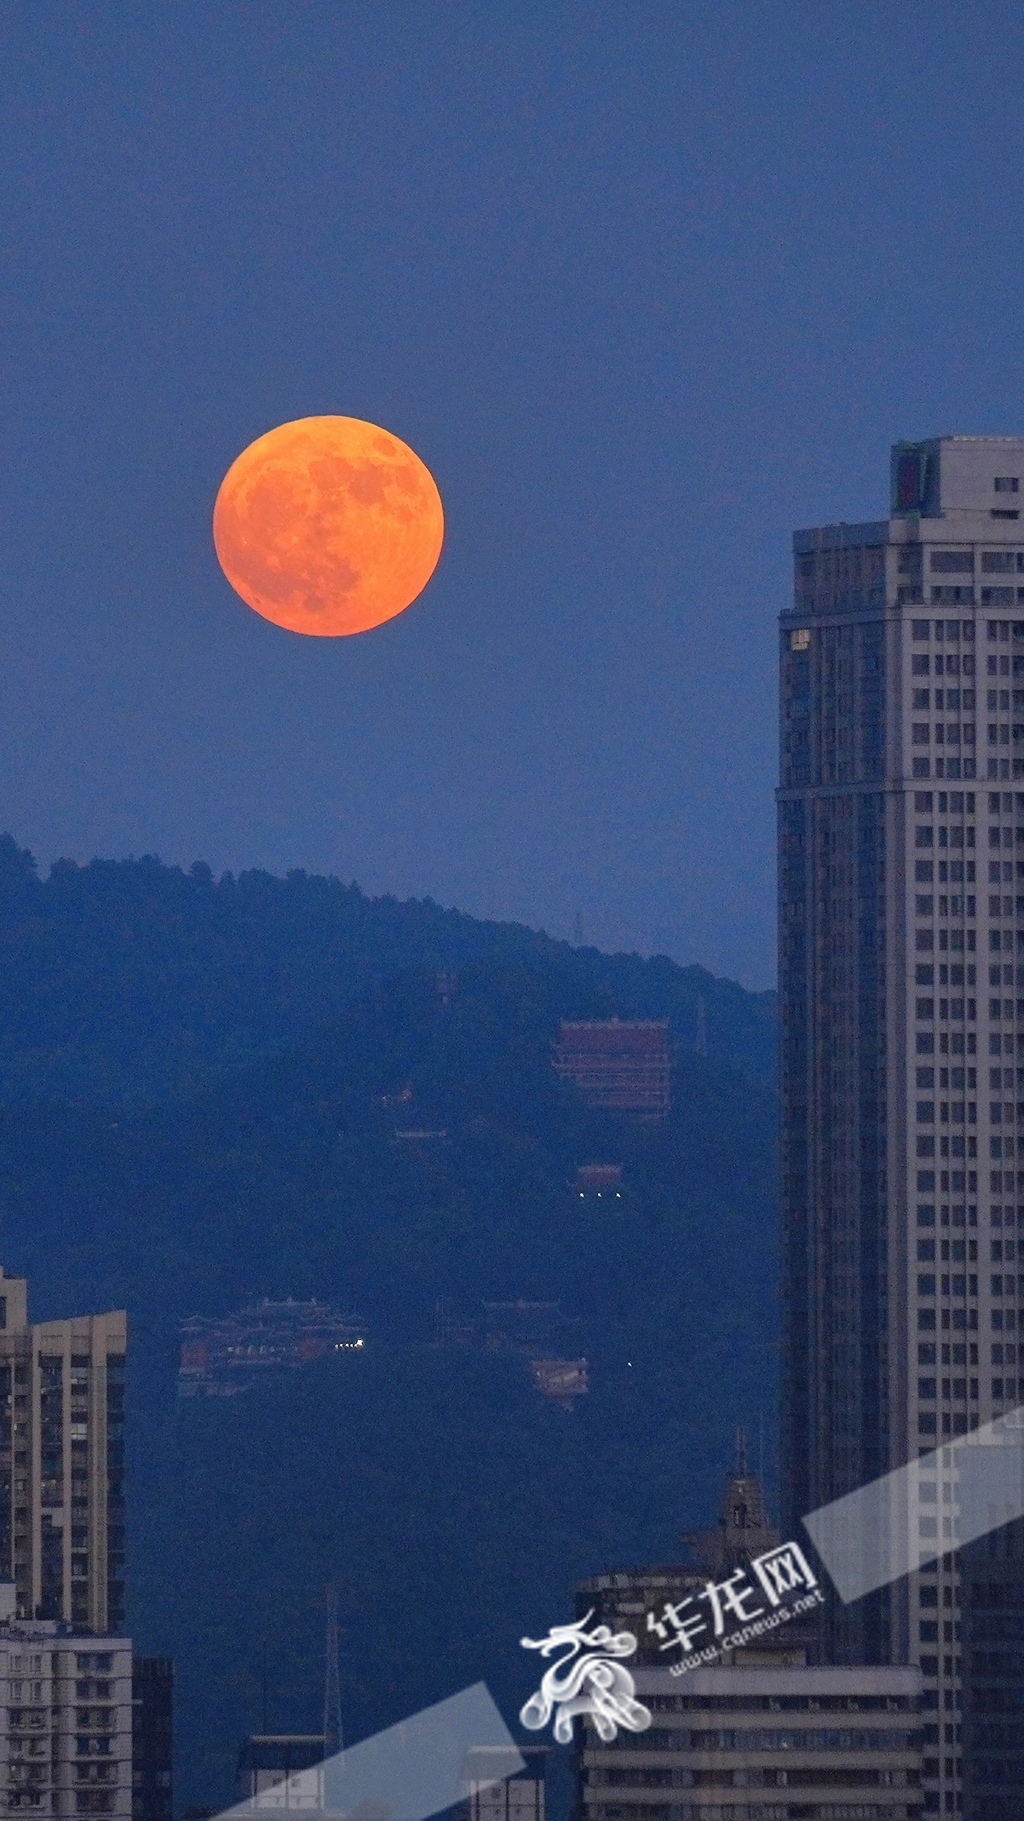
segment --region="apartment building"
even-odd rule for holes
[[[870,523],[828,525],[794,535],[794,602],[781,615],[781,758],[779,800],[780,991],[782,1026],[782,1195],[786,1261],[784,1440],[785,1524],[1024,1401],[1024,960],[1024,437],[947,437],[893,448],[889,516]],[[997,1792],[972,1791],[963,1758],[963,1716],[973,1669],[963,1650],[961,1569],[950,1555],[850,1609],[829,1602],[822,1645],[832,1663],[918,1665],[925,1689],[925,1813],[1011,1816]]]
[[[30,1324],[26,1280],[0,1276],[0,1576],[14,1580],[19,1618],[64,1621],[78,1629],[101,1633],[116,1631],[124,1622],[124,1386],[126,1316],[117,1312]]]
[[[15,1597],[11,1584],[0,1585],[0,1812],[33,1815],[105,1815],[116,1821],[129,1821],[132,1814],[132,1658],[130,1641],[121,1637],[83,1638],[54,1622],[20,1621],[13,1616]]]

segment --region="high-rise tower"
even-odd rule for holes
[[[14,1580],[18,1614],[25,1619],[67,1620],[74,1628],[102,1633],[121,1629],[124,1619],[124,1511],[123,1410],[126,1319],[123,1311],[29,1324],[26,1281],[0,1274],[0,1579]]]
[[[794,605],[781,616],[780,940],[785,1268],[784,1470],[787,1522],[1024,1401],[1024,1258],[1024,989],[1024,438],[952,437],[894,448],[889,518],[796,533]],[[832,1608],[827,1647],[836,1660],[920,1664],[926,1689],[926,1812],[965,1814],[960,1731],[964,1683],[958,1567],[951,1557],[851,1609]]]

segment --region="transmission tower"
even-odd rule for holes
[[[336,1755],[342,1748],[341,1701],[340,1693],[338,1599],[337,1586],[329,1582],[326,1591],[327,1616],[323,1730],[325,1759]]]

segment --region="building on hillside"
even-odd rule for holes
[[[366,1345],[366,1325],[354,1317],[316,1300],[298,1301],[264,1301],[223,1317],[193,1317],[182,1324],[178,1396],[230,1396],[248,1389],[274,1371],[298,1369],[318,1359],[345,1353],[359,1354]]]
[[[12,1583],[0,1584],[0,1812],[25,1814],[104,1815],[115,1821],[130,1821],[132,1810],[132,1658],[130,1641],[120,1636],[86,1637],[71,1635],[67,1627],[52,1621],[21,1621],[13,1617],[16,1595]]]
[[[0,1575],[15,1580],[18,1617],[60,1620],[94,1632],[116,1631],[124,1623],[124,1381],[127,1321],[123,1311],[32,1324],[28,1321],[26,1280],[0,1274]]]
[[[505,1302],[483,1301],[479,1329],[482,1344],[488,1351],[517,1353],[526,1358],[559,1356],[561,1347],[576,1336],[579,1326],[578,1318],[563,1315],[559,1302],[518,1300]]]
[[[671,1061],[668,1020],[613,1020],[601,1021],[562,1021],[552,1063],[560,1078],[572,1081],[587,1105],[661,1118],[671,1106]]]
[[[132,1666],[132,1821],[171,1821],[173,1810],[173,1662],[168,1657],[136,1657]]]
[[[839,1821],[914,1821],[921,1812],[920,1672],[913,1668],[834,1668],[811,1662],[814,1632],[799,1616],[741,1647],[721,1650],[716,1660],[673,1675],[682,1652],[666,1611],[701,1607],[710,1616],[710,1588],[722,1602],[748,1572],[756,1589],[754,1563],[779,1549],[781,1536],[766,1520],[759,1483],[740,1461],[728,1481],[717,1527],[688,1538],[695,1555],[690,1565],[599,1575],[579,1587],[576,1612],[635,1635],[639,1650],[629,1666],[638,1699],[651,1711],[652,1725],[602,1742],[588,1716],[576,1730],[577,1821]]]
[[[956,436],[894,446],[889,516],[878,522],[821,526],[794,534],[794,602],[781,614],[779,846],[780,983],[785,1336],[783,1464],[787,1524],[1024,1402],[1024,1273],[1015,1269],[1024,1221],[1024,1102],[1018,1070],[1024,1047],[1024,523],[1024,438]],[[975,1709],[970,1656],[958,1645],[961,1569],[953,1554],[863,1600],[827,1613],[825,1647],[834,1662],[918,1663],[929,1710],[928,1813],[964,1814],[961,1714]],[[1024,1656],[1017,1654],[1016,1704],[1024,1708]]]
[[[567,1357],[567,1349],[578,1340],[579,1319],[562,1315],[559,1302],[533,1302],[522,1299],[509,1302],[482,1302],[477,1314],[469,1316],[456,1312],[447,1298],[440,1298],[437,1304],[436,1346],[479,1349],[489,1353],[511,1355],[525,1362],[535,1389],[567,1408],[589,1389],[587,1358],[577,1355]]]
[[[570,1408],[575,1400],[589,1391],[588,1362],[586,1357],[572,1360],[558,1359],[532,1359],[529,1363],[534,1386],[545,1395],[565,1408]]]
[[[625,1195],[623,1183],[623,1168],[621,1164],[591,1163],[577,1166],[573,1192],[579,1201],[590,1202],[621,1203]]]

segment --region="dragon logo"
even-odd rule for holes
[[[601,1741],[608,1742],[616,1737],[619,1726],[634,1732],[644,1731],[651,1723],[651,1712],[636,1699],[634,1677],[616,1660],[633,1655],[638,1645],[632,1632],[613,1633],[604,1623],[588,1633],[585,1628],[593,1615],[593,1610],[575,1624],[552,1627],[544,1640],[520,1639],[523,1648],[538,1650],[544,1658],[563,1648],[565,1653],[544,1673],[539,1690],[521,1708],[520,1721],[530,1731],[544,1728],[554,1710],[554,1738],[565,1745],[572,1741],[572,1721],[576,1715],[590,1715]]]

